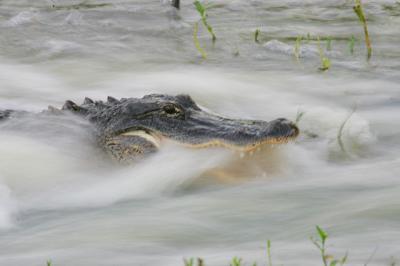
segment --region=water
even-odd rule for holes
[[[265,265],[266,240],[271,238],[274,264],[295,265],[321,265],[318,252],[309,239],[318,223],[330,233],[329,248],[337,257],[349,250],[349,265],[363,264],[375,253],[369,265],[389,265],[392,258],[400,260],[400,192],[400,137],[399,107],[400,35],[400,6],[395,0],[365,1],[373,47],[372,61],[366,62],[362,31],[349,1],[259,1],[213,1],[217,6],[209,11],[209,21],[219,38],[214,46],[204,29],[200,31],[200,43],[206,46],[208,60],[201,60],[192,42],[193,23],[199,18],[190,1],[183,1],[182,11],[178,15],[165,3],[158,1],[112,1],[112,5],[91,8],[69,9],[64,7],[79,1],[21,1],[2,0],[0,4],[0,105],[2,109],[10,108],[38,112],[50,105],[60,107],[67,98],[80,103],[85,96],[103,100],[108,94],[117,97],[138,97],[150,93],[188,93],[202,106],[224,116],[269,120],[279,117],[295,119],[298,112],[305,112],[299,124],[303,134],[294,142],[278,148],[266,148],[263,153],[239,160],[236,155],[222,149],[199,150],[193,151],[170,145],[144,162],[127,167],[116,165],[106,159],[91,138],[90,125],[74,117],[56,118],[52,117],[32,118],[4,123],[0,127],[0,265],[44,265],[49,258],[57,265],[183,265],[182,257],[203,257],[208,265],[227,265],[232,256],[240,256],[249,264],[256,260]],[[332,62],[332,68],[324,73],[317,70],[320,65],[316,42],[302,42],[299,62],[294,58],[293,49],[296,35],[332,36],[332,51],[325,52]],[[340,151],[337,136],[341,123],[355,110],[345,126],[342,137],[346,155]],[[211,169],[223,166],[229,175],[222,179],[207,173]],[[356,39],[354,56],[350,54],[347,40],[353,33]],[[254,43],[252,33],[258,28],[262,31],[260,44]],[[89,3],[108,3],[103,0]]]

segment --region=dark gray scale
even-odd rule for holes
[[[13,111],[11,110],[3,110],[5,111],[0,111],[0,120],[5,119],[9,117]]]

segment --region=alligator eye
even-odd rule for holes
[[[168,104],[163,107],[164,112],[169,115],[176,115],[181,113],[181,112],[180,108],[172,104]]]

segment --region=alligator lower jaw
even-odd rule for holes
[[[131,130],[133,131],[128,131],[124,133],[120,134],[121,136],[132,137],[139,137],[151,143],[157,148],[159,148],[161,144],[162,139],[159,135],[150,133],[146,131],[142,130]]]
[[[269,138],[265,140],[258,142],[253,143],[246,145],[238,145],[220,140],[212,140],[207,142],[195,144],[186,143],[182,144],[184,146],[190,148],[198,149],[214,147],[220,147],[227,148],[234,151],[243,152],[252,152],[257,150],[266,145],[284,144],[289,142],[290,141],[295,139],[295,137],[282,137],[280,138]]]

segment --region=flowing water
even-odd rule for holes
[[[199,104],[212,111],[229,117],[271,120],[282,116],[293,120],[303,112],[299,124],[302,134],[296,141],[280,147],[266,147],[263,152],[240,159],[225,149],[190,150],[168,144],[160,152],[136,165],[122,166],[110,162],[95,145],[89,124],[74,117],[27,117],[0,124],[0,265],[43,266],[49,258],[56,265],[92,266],[107,265],[183,265],[182,257],[203,257],[208,265],[226,265],[233,256],[240,256],[250,265],[254,260],[266,265],[266,240],[271,239],[273,262],[278,265],[322,265],[318,251],[308,238],[315,235],[315,224],[329,231],[328,250],[338,257],[349,251],[349,265],[362,265],[372,257],[368,265],[390,265],[392,260],[400,259],[400,93],[400,5],[398,1],[380,0],[364,1],[373,48],[373,58],[367,63],[362,27],[352,9],[352,0],[285,0],[273,1],[251,0],[214,0],[215,6],[209,10],[209,20],[218,38],[214,45],[204,28],[199,31],[199,41],[208,54],[207,60],[202,60],[193,43],[193,25],[199,18],[191,1],[183,0],[181,12],[176,13],[165,2],[144,0],[86,1],[86,5],[78,5],[80,1],[0,0],[0,108],[39,112],[49,105],[60,107],[67,98],[80,103],[85,96],[104,100],[108,94],[117,97],[140,97],[148,93],[190,94]],[[321,36],[320,48],[326,50],[325,37],[330,36],[332,49],[324,53],[333,62],[330,70],[321,73],[316,36]],[[294,55],[295,37],[308,35],[312,38],[301,42],[298,61]],[[209,170],[225,165],[225,178],[213,177]],[[354,110],[341,133],[342,151],[338,140],[339,128]],[[354,54],[350,54],[349,39],[355,35]],[[261,29],[260,42],[255,44],[253,32]]]

